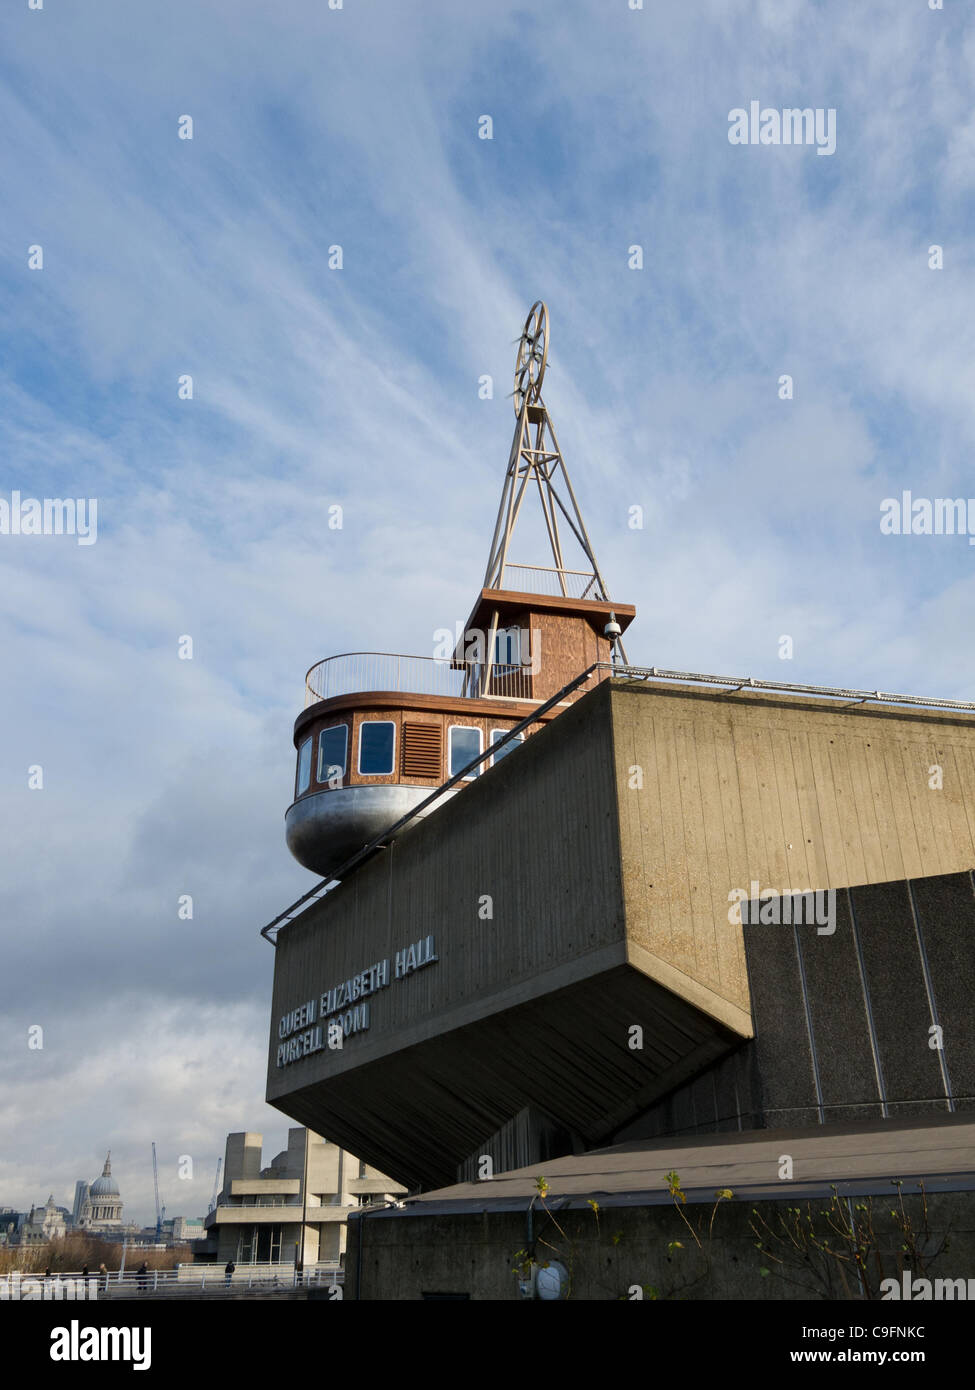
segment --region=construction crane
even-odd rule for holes
[[[156,1233],[157,1241],[162,1235],[162,1225],[166,1207],[160,1207],[156,1145],[153,1140],[152,1145],[153,1174],[156,1215]]]
[[[216,1209],[219,1186],[220,1176],[222,1169],[223,1159],[222,1156],[218,1158],[214,1183],[213,1190],[208,1210],[212,1212]]]

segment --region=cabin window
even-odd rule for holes
[[[393,770],[394,760],[395,726],[392,721],[368,721],[360,724],[359,753],[358,770],[360,774],[373,776],[390,774]]]
[[[346,770],[348,729],[344,723],[324,730],[319,734],[318,783],[327,783],[333,777],[343,778]]]
[[[448,776],[454,776],[481,752],[481,730],[475,727],[461,726],[451,726],[449,732],[449,769]],[[479,768],[475,768],[468,776],[473,777],[478,775]]]
[[[296,789],[296,796],[300,796],[310,786],[311,774],[312,738],[310,737],[300,744],[298,756],[298,765]]]
[[[492,755],[492,765],[497,763],[524,741],[524,734],[520,733],[500,748]],[[492,729],[491,734],[491,742],[492,746],[499,742],[509,731],[504,729]]]

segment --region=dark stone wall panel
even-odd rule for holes
[[[937,1055],[928,1046],[930,1014],[907,882],[903,881],[850,890],[865,968],[866,978],[888,1102],[936,1099],[945,1094]]]
[[[744,927],[749,983],[756,1034],[757,1067],[761,1078],[761,1108],[763,1112],[816,1106],[817,1100],[811,1050],[807,1031],[798,961],[792,927],[750,925]]]
[[[860,983],[860,976],[848,894],[842,891],[835,898],[836,919],[833,934],[820,933],[817,925],[805,924],[796,927],[806,979],[806,992],[817,1066],[824,1105],[863,1103],[863,1110],[849,1119],[881,1118],[881,1097],[872,1047],[866,1003]]]
[[[944,1030],[945,1056],[956,1111],[975,1110],[975,895],[970,874],[957,874],[868,886],[836,893],[836,931],[819,935],[816,925],[745,926],[746,954],[756,1036],[687,1086],[682,1086],[617,1133],[617,1141],[754,1128],[857,1123],[884,1118],[871,1034],[872,1021],[888,1118],[944,1115],[949,1111],[937,1052],[928,1046],[931,1018],[925,977],[911,905],[913,891],[938,1018]],[[817,1104],[813,1055],[818,1069],[822,1108]],[[805,983],[804,993],[794,934],[798,933]],[[862,977],[857,947],[858,933],[863,963]]]
[[[912,886],[923,940],[929,966],[938,1019],[943,1031],[944,1054],[956,1108],[962,1100],[975,1098],[975,896],[971,874],[956,874],[912,881]]]

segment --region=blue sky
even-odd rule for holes
[[[974,698],[975,549],[962,537],[882,537],[879,503],[904,488],[929,497],[973,494],[972,212],[975,189],[974,33],[964,4],[711,0],[630,10],[625,0],[494,0],[486,7],[438,0],[280,0],[46,2],[35,12],[22,0],[0,16],[2,495],[97,497],[98,541],[0,535],[5,1010],[0,1028],[0,1204],[70,1198],[75,1177],[96,1175],[108,1146],[132,1215],[150,1216],[149,1142],[158,1142],[169,1210],[201,1213],[228,1129],[263,1129],[273,1153],[287,1124],[262,1103],[272,958],[257,929],[313,881],[286,854],[282,821],[294,772],[290,731],[311,662],[348,649],[430,652],[434,631],[465,619],[483,572],[510,442],[513,344],[532,300],[547,300],[553,333],[545,393],[607,583],[639,612],[626,642],[631,659],[664,667]],[[750,104],[836,108],[837,150],[728,144],[728,112]],[[197,1180],[176,1185],[177,1156],[194,1155]],[[45,1026],[44,1051],[25,1049],[30,1024]],[[176,920],[181,893],[194,895],[194,921]],[[27,270],[27,247],[44,246],[44,270]],[[180,635],[194,636],[194,661],[177,660]],[[44,766],[44,790],[27,790],[30,764]],[[930,244],[944,246],[944,270],[928,269]],[[181,374],[193,375],[193,401],[177,399]],[[331,504],[344,506],[343,530],[327,529]],[[781,374],[795,378],[794,400],[778,399]],[[779,661],[780,635],[793,636],[794,660]],[[644,270],[627,268],[632,244],[644,247]],[[628,528],[631,506],[645,508],[644,530]],[[495,379],[494,399],[477,397],[483,373]],[[328,247],[339,244],[344,268],[329,270]]]

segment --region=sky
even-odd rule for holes
[[[97,0],[10,1],[0,13],[0,324],[0,497],[97,499],[97,536],[0,534],[0,808],[3,830],[0,1044],[0,1206],[72,1200],[75,1179],[97,1177],[109,1147],[129,1220],[153,1219],[151,1142],[169,1215],[203,1215],[228,1131],[261,1130],[268,1159],[285,1144],[288,1120],[263,1102],[273,954],[258,930],[316,880],[288,856],[282,826],[295,772],[291,732],[308,666],[350,649],[431,654],[435,631],[465,621],[481,583],[510,446],[515,344],[532,301],[548,303],[551,347],[543,390],[608,588],[638,611],[625,642],[631,662],[667,668],[975,700],[975,549],[964,535],[883,534],[884,499],[969,497],[975,432],[975,317],[972,313],[975,25],[959,0],[697,0],[690,5],[630,0],[342,0]],[[835,112],[835,146],[731,143],[729,114],[751,104]]]

